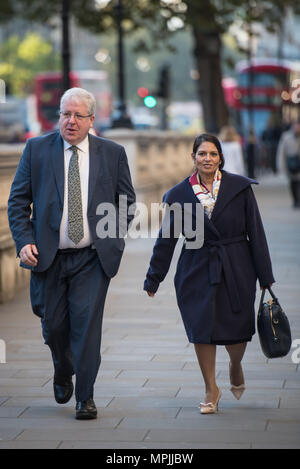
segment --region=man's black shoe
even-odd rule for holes
[[[68,402],[71,398],[73,394],[74,386],[73,387],[72,377],[71,377],[64,379],[59,379],[54,377],[53,387],[54,389],[54,395],[56,402],[60,404],[64,404]]]
[[[97,409],[94,402],[92,398],[88,399],[90,400],[84,401],[78,401],[76,405],[76,416],[75,418],[79,420],[85,420],[96,419],[97,417]]]

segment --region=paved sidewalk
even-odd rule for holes
[[[300,448],[300,372],[298,364],[291,361],[292,352],[284,359],[267,360],[262,354],[256,335],[247,348],[244,364],[247,389],[240,401],[235,400],[229,390],[228,357],[222,346],[217,349],[217,379],[223,393],[218,414],[206,416],[200,415],[197,406],[204,395],[204,388],[192,345],[187,342],[175,299],[173,285],[174,261],[167,278],[154,300],[147,297],[142,287],[154,240],[140,239],[127,242],[127,249],[118,276],[112,281],[106,306],[102,352],[103,360],[95,388],[95,399],[99,412],[98,420],[83,422],[74,420],[74,399],[62,407],[55,403],[52,391],[52,365],[48,348],[43,344],[39,320],[30,311],[28,291],[23,291],[11,302],[0,306],[0,339],[5,340],[7,349],[6,364],[0,364],[0,448],[121,448],[150,449],[239,448]],[[276,188],[274,178],[268,176],[256,190],[268,238],[277,282],[275,290],[290,319],[294,339],[300,339],[300,211],[291,210],[290,198],[284,180]],[[300,359],[300,348],[296,358]]]

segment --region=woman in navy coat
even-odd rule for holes
[[[247,343],[255,332],[255,312],[254,307],[257,278],[261,287],[270,286],[274,281],[270,257],[264,230],[255,197],[251,186],[255,181],[243,176],[229,173],[223,170],[224,160],[220,143],[216,137],[208,134],[202,134],[195,139],[192,156],[195,164],[195,172],[167,192],[163,200],[168,206],[179,205],[184,211],[184,204],[191,204],[193,214],[193,228],[196,224],[197,204],[201,204],[204,210],[204,245],[196,249],[188,249],[185,241],[179,258],[175,278],[176,297],[188,338],[194,346],[206,387],[205,401],[199,405],[201,413],[213,413],[217,410],[221,392],[216,383],[215,375],[216,345],[224,345],[229,353],[231,390],[236,398],[240,398],[245,388],[244,378],[241,363]],[[175,228],[175,212],[171,212],[169,219],[170,236],[164,236],[161,228],[155,245],[144,285],[148,295],[153,297],[168,272],[178,237]],[[189,236],[183,222],[181,231],[187,242]]]

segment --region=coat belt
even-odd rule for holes
[[[237,237],[214,240],[209,239],[204,241],[204,246],[208,247],[209,251],[209,276],[211,285],[216,285],[221,283],[221,274],[223,269],[225,281],[232,309],[235,314],[241,311],[241,305],[237,286],[229,257],[227,252],[226,245],[247,241],[246,236],[237,236]]]

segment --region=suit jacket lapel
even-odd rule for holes
[[[90,206],[95,188],[97,180],[102,169],[101,166],[101,158],[102,150],[101,145],[93,136],[89,135],[89,177],[88,200],[88,207]]]
[[[55,177],[56,185],[62,208],[64,201],[64,160],[63,141],[59,133],[57,133],[51,145],[50,154],[51,159]]]

